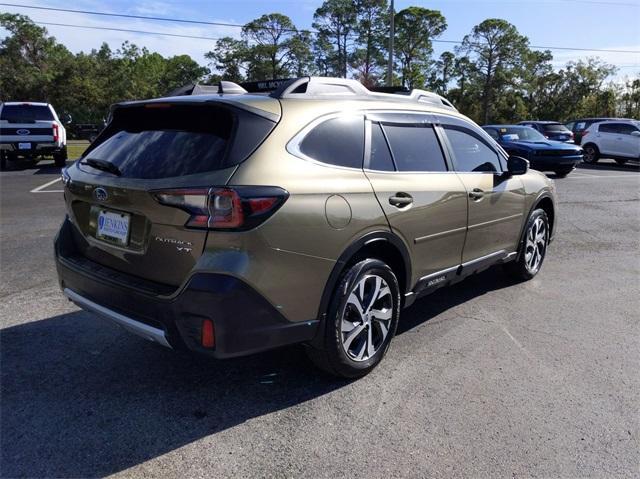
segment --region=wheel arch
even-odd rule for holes
[[[398,280],[402,298],[411,285],[411,277],[412,273],[410,255],[407,247],[399,237],[388,231],[376,231],[365,234],[350,244],[339,257],[327,280],[321,299],[318,314],[320,325],[316,338],[323,337],[324,320],[336,286],[343,272],[350,266],[365,258],[375,258],[384,261],[394,272]]]
[[[518,245],[518,257],[519,259],[522,249],[522,245],[524,241],[527,227],[531,214],[537,209],[543,209],[547,215],[549,222],[550,236],[549,234],[550,240],[552,239],[555,231],[556,211],[551,194],[544,192],[534,202],[527,214],[522,227],[520,238]]]

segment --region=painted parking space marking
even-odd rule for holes
[[[64,191],[62,190],[44,190],[48,187],[60,181],[63,181],[61,177],[55,179],[37,187],[31,190],[30,193],[61,193]]]

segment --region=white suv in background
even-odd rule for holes
[[[629,160],[640,160],[640,121],[634,120],[617,120],[613,121],[605,121],[593,124],[582,133],[582,145],[584,153],[583,161],[587,163],[593,164],[597,163],[600,158],[610,158],[615,160],[618,164],[623,165]]]

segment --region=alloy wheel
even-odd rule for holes
[[[365,276],[352,288],[342,314],[341,325],[341,337],[343,350],[352,361],[366,361],[375,355],[385,343],[393,316],[393,300],[391,291],[386,281],[378,275],[371,274]]]
[[[584,162],[588,163],[592,163],[595,161],[596,153],[595,148],[589,146],[585,148],[583,152],[584,156]]]
[[[525,254],[525,264],[527,269],[531,274],[535,274],[539,270],[545,254],[548,239],[547,228],[546,224],[542,218],[538,217],[534,221],[527,232]]]

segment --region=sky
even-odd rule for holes
[[[448,28],[440,38],[444,40],[461,40],[475,25],[488,18],[503,18],[516,26],[520,33],[528,37],[531,45],[550,47],[572,47],[631,51],[631,53],[594,52],[553,50],[555,68],[561,68],[568,61],[597,56],[619,68],[615,81],[640,76],[640,0],[395,0],[396,12],[410,5],[440,10],[447,20]],[[282,13],[288,15],[298,28],[311,28],[314,10],[321,5],[322,0],[187,0],[176,2],[161,0],[111,0],[107,2],[94,0],[25,0],[10,0],[6,3],[172,18],[239,24],[244,24],[266,13]],[[45,25],[51,35],[73,52],[88,51],[106,42],[115,50],[126,40],[166,56],[187,54],[203,65],[208,64],[203,55],[214,48],[215,40],[206,40]],[[140,19],[130,19],[61,12],[44,11],[12,6],[0,5],[0,12],[23,13],[36,22],[45,22],[139,30],[215,38],[229,35],[239,37],[240,29],[226,26],[197,25]],[[435,57],[456,45],[434,44]],[[0,39],[8,33],[0,29]]]

